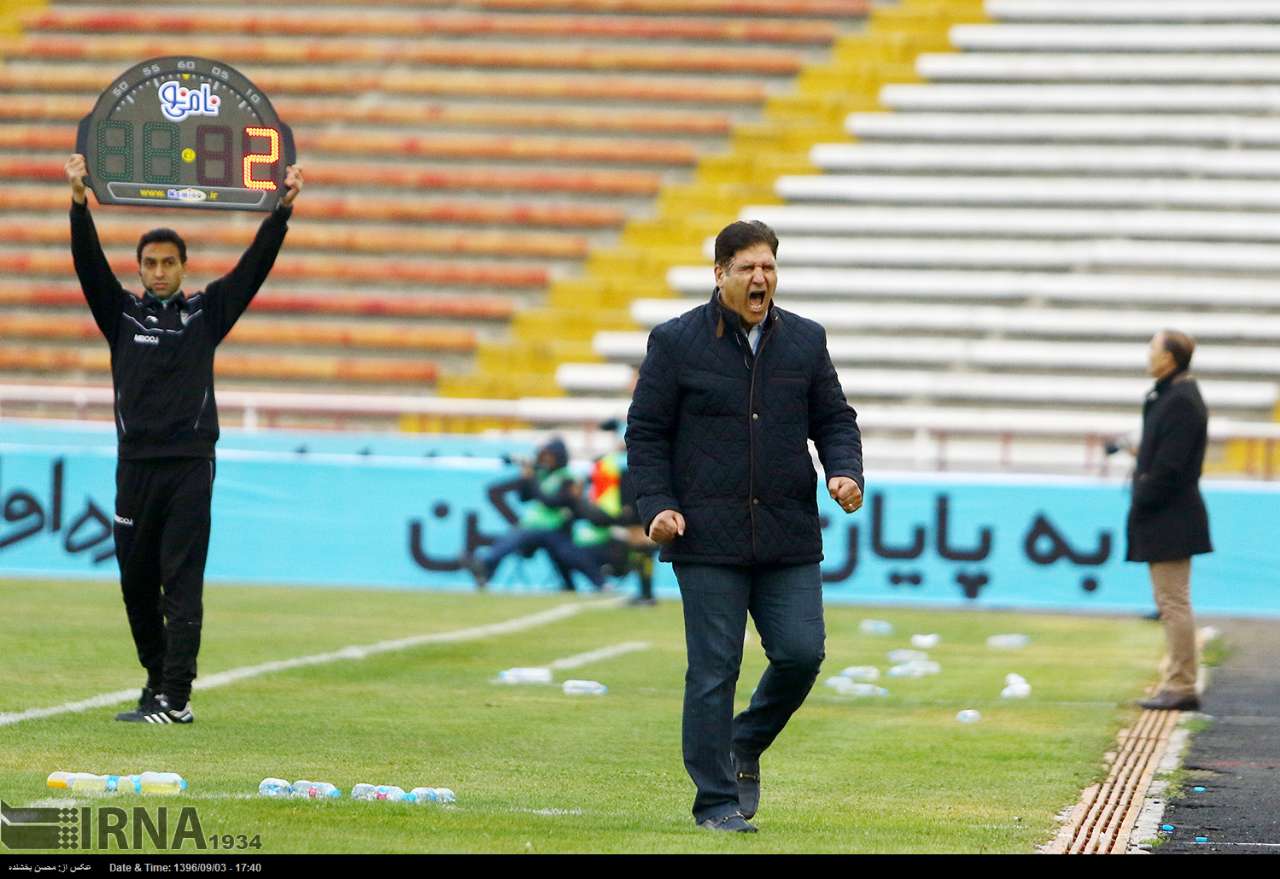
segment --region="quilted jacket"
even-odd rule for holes
[[[707,303],[653,329],[629,411],[626,438],[629,467],[635,479],[638,512],[645,529],[663,509],[679,510],[686,520],[686,532],[662,549],[662,561],[733,565],[813,563],[822,560],[822,542],[817,507],[817,479],[807,441],[812,438],[828,478],[847,475],[863,486],[861,440],[854,410],[848,404],[827,350],[825,331],[819,324],[773,306],[766,318],[754,357],[737,315],[719,305],[718,289]]]

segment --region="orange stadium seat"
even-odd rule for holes
[[[544,46],[514,43],[507,45],[470,45],[446,42],[410,41],[391,43],[369,40],[330,40],[322,43],[295,41],[266,41],[238,38],[196,38],[183,47],[191,54],[221,59],[234,64],[314,64],[339,63],[416,64],[473,68],[576,69],[656,72],[669,70],[785,76],[796,74],[803,65],[802,56],[793,52],[755,49],[726,52],[720,49],[691,49],[677,54],[641,48],[622,49],[556,45]],[[0,39],[0,55],[8,59],[69,61],[73,60],[112,61],[128,64],[139,58],[160,57],[172,52],[172,42],[152,37],[116,37],[108,41],[36,36]]]
[[[586,206],[553,204],[473,201],[429,202],[413,199],[360,198],[308,193],[308,197],[295,208],[295,217],[328,220],[393,221],[424,223],[506,225],[522,227],[585,228],[615,228],[625,220],[624,211],[606,206]],[[69,197],[64,186],[50,187],[16,186],[0,189],[0,211],[52,211],[69,207]]]
[[[354,257],[297,257],[278,262],[272,271],[271,277],[278,280],[346,280],[366,283],[372,279],[385,283],[490,287],[496,289],[544,287],[548,280],[548,270],[539,267],[486,263],[436,262],[402,259],[391,262],[386,260]],[[38,251],[31,253],[0,253],[0,271],[51,277],[66,277],[74,273],[70,254]],[[192,271],[211,278],[229,272],[236,262],[236,256],[194,257],[191,262]],[[110,259],[112,270],[123,278],[136,272],[137,264],[133,254]]]
[[[498,296],[442,295],[403,297],[368,296],[346,292],[315,290],[299,293],[266,289],[254,300],[253,313],[442,319],[475,321],[484,320],[509,320],[516,308],[510,299]],[[35,309],[84,309],[85,305],[83,294],[75,282],[43,283],[27,281],[0,280],[0,306]]]
[[[354,358],[295,355],[247,355],[225,352],[219,354],[215,362],[215,375],[224,378],[266,381],[333,382],[398,385],[433,384],[440,371],[436,364],[418,359]],[[6,346],[0,350],[0,371],[27,372],[45,375],[58,372],[87,372],[110,375],[110,354],[104,347],[100,350],[69,348],[24,348]]]
[[[644,19],[585,16],[411,13],[397,12],[366,12],[359,15],[268,12],[255,14],[205,12],[197,18],[188,14],[64,9],[52,9],[29,14],[23,21],[27,27],[48,31],[111,33],[133,33],[153,31],[175,34],[213,34],[303,36],[400,36],[411,33],[458,37],[502,35],[516,37],[598,37],[635,40],[676,39],[706,42],[767,42],[826,45],[835,37],[836,28],[829,22],[754,19],[742,22],[713,18],[672,18]]]
[[[704,79],[615,75],[586,71],[571,75],[528,75],[482,71],[371,71],[358,69],[340,72],[267,69],[254,73],[255,84],[272,95],[351,95],[373,92],[415,95],[553,100],[593,100],[720,105],[733,104],[759,105],[767,96],[766,86],[757,80],[720,78]],[[0,69],[0,88],[13,90],[56,91],[75,90],[95,94],[120,71],[119,63],[94,66]]]

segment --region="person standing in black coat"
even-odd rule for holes
[[[137,246],[138,276],[146,292],[140,297],[122,287],[105,255],[87,204],[85,157],[74,153],[63,166],[71,189],[70,226],[73,263],[88,306],[110,348],[118,444],[114,536],[124,602],[139,661],[148,675],[135,710],[118,713],[117,721],[184,726],[195,721],[190,702],[202,632],[204,573],[209,542],[216,445],[220,432],[214,382],[214,353],[265,282],[284,241],[293,204],[303,186],[301,167],[288,166],[280,204],[264,219],[250,247],[227,275],[210,283],[204,291],[188,294],[183,287],[187,256],[185,241],[172,229],[155,229],[143,235]]]
[[[1212,552],[1207,512],[1198,486],[1207,444],[1207,410],[1193,376],[1188,372],[1195,341],[1184,333],[1168,329],[1155,335],[1150,342],[1148,371],[1157,381],[1144,402],[1142,433],[1132,487],[1132,501],[1127,524],[1127,560],[1149,563],[1154,594],[1166,637],[1167,653],[1161,668],[1161,682],[1156,696],[1139,704],[1155,710],[1196,710],[1200,707],[1196,687],[1198,666],[1190,594],[1191,556]]]
[[[626,439],[639,516],[649,536],[663,547],[660,559],[673,563],[683,602],[688,659],[683,714],[683,761],[697,789],[692,812],[701,828],[750,833],[759,798],[759,759],[807,697],[825,654],[821,575],[822,541],[817,506],[817,482],[808,443],[812,438],[826,473],[828,494],[849,514],[862,506],[863,476],[860,432],[829,356],[823,327],[775,306],[777,236],[761,222],[734,222],[721,231],[715,242],[715,290],[707,303],[653,329],[629,412]],[[755,621],[769,664],[744,713],[732,716],[748,612]]]

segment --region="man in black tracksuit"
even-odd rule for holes
[[[190,297],[181,288],[186,262],[185,242],[173,230],[156,229],[143,236],[138,245],[139,276],[146,291],[141,298],[122,288],[103,253],[86,201],[84,157],[77,154],[64,167],[74,196],[70,213],[73,262],[95,321],[110,345],[118,445],[117,488],[114,533],[124,601],[138,656],[148,676],[136,710],[117,714],[117,720],[165,724],[193,722],[189,701],[201,636],[203,578],[209,539],[211,493],[215,472],[214,447],[220,433],[212,378],[215,351],[265,280],[283,243],[292,206],[302,186],[301,169],[291,165],[285,181],[287,191],[276,210],[264,220],[254,240],[233,271]]]

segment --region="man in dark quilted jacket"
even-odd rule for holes
[[[808,443],[812,439],[825,471],[828,493],[849,514],[861,508],[863,481],[860,432],[828,353],[824,328],[772,304],[777,282],[777,237],[765,223],[732,222],[715,239],[715,288],[709,302],[653,329],[629,412],[626,439],[640,517],[650,537],[663,546],[661,560],[673,563],[683,601],[688,658],[683,715],[683,761],[697,789],[692,812],[700,827],[750,833],[759,798],[759,759],[808,695],[825,654],[820,565],[822,558],[816,476]],[[748,612],[753,619],[769,662],[746,711],[732,716]]]

